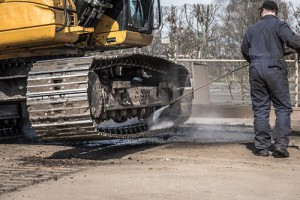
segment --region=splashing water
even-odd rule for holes
[[[30,123],[29,119],[25,118],[23,119],[22,119],[20,123],[21,131],[25,136],[25,138],[32,140],[37,139],[37,136],[35,130],[31,127],[31,123]]]
[[[167,105],[163,107],[154,112],[148,119],[147,121],[150,130],[154,130],[166,128],[170,128],[170,127],[174,126],[174,122],[170,121],[171,120],[166,120],[161,118],[161,115],[168,111],[167,109],[169,109],[170,105]]]
[[[154,123],[157,122],[160,117],[164,112],[166,109],[170,107],[170,105],[166,105],[168,106],[165,106],[161,108],[153,113],[153,121]]]

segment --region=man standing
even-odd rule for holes
[[[273,138],[275,142],[275,150],[281,157],[289,157],[289,153],[287,149],[289,142],[289,136],[291,129],[291,124],[290,115],[292,111],[289,90],[289,86],[287,72],[287,66],[284,60],[284,44],[300,52],[300,37],[294,33],[286,23],[277,19],[278,5],[273,1],[265,1],[260,9],[262,18],[247,30],[242,42],[241,51],[244,57],[250,64],[249,71],[249,75],[251,91],[252,106],[254,115],[255,146],[257,150],[257,155],[262,156],[269,156],[269,148],[271,144],[269,117],[271,101],[275,109],[276,117],[275,128],[273,132]]]

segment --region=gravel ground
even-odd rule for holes
[[[88,200],[99,199],[207,199],[300,199],[300,151],[294,147],[300,146],[300,134],[295,132],[291,138],[290,158],[280,158],[274,153],[269,157],[258,157],[253,154],[253,135],[251,127],[241,126],[210,126],[191,124],[187,124],[161,137],[132,140],[116,140],[66,144],[62,143],[36,143],[21,141],[16,144],[0,144],[0,199],[20,200],[24,199],[39,200],[61,199],[65,200],[84,199]]]

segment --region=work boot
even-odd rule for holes
[[[266,157],[270,155],[269,150],[268,149],[265,149],[261,150],[257,150],[255,154],[255,155],[259,156],[263,156]]]
[[[286,149],[278,147],[275,147],[274,151],[275,149],[275,153],[276,152],[282,157],[289,157],[289,153]]]

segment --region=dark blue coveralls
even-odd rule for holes
[[[272,102],[275,109],[276,117],[275,128],[273,131],[273,138],[275,142],[275,147],[287,149],[289,142],[289,136],[291,129],[291,124],[290,115],[292,111],[289,90],[289,86],[287,72],[287,66],[284,60],[284,44],[300,52],[300,42],[299,35],[296,35],[285,22],[279,20],[276,16],[270,15],[266,15],[260,20],[248,29],[243,39],[241,50],[244,57],[250,64],[249,71],[249,75],[251,91],[252,105],[254,116],[255,146],[258,150],[263,150],[269,148],[271,144],[271,138],[270,134],[271,130],[269,122],[269,117],[271,102]]]

